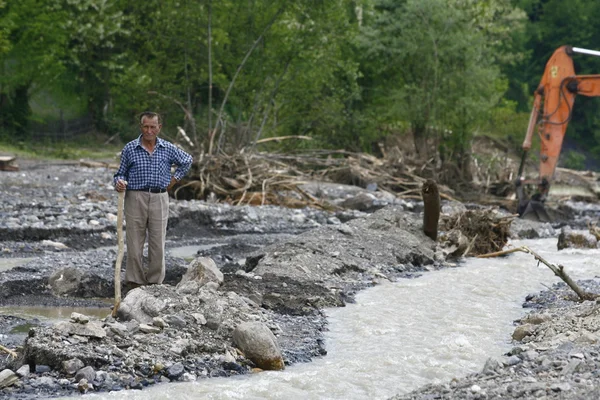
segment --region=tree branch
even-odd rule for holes
[[[564,281],[579,297],[582,301],[589,300],[593,300],[598,297],[597,295],[585,292],[570,278],[564,270],[564,266],[552,264],[526,246],[523,246],[502,251],[480,255],[477,258],[488,258],[495,257],[520,251],[533,255],[536,260],[546,265],[553,273]]]

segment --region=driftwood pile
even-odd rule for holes
[[[309,206],[331,210],[334,206],[304,191],[302,185],[310,181],[318,181],[354,185],[379,191],[392,193],[399,198],[407,198],[420,199],[421,186],[426,179],[417,175],[414,170],[393,157],[378,158],[364,153],[353,153],[342,151],[315,151],[306,154],[290,155],[259,153],[211,156],[205,156],[196,161],[187,178],[174,188],[174,197],[181,199],[213,199],[237,205],[279,205],[289,207],[304,207]],[[440,185],[440,197],[452,199],[452,191],[448,188]]]
[[[509,236],[510,224],[514,220],[515,216],[502,216],[493,209],[487,209],[483,210],[468,210],[464,212],[455,214],[449,216],[445,215],[442,219],[442,229],[447,232],[440,240],[451,240],[461,244],[459,247],[463,249],[458,256],[476,256],[501,251],[508,242]]]

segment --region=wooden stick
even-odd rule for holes
[[[114,305],[111,316],[116,317],[121,300],[121,266],[124,254],[123,224],[123,215],[125,191],[118,192],[117,229],[118,253],[115,265],[115,280],[114,278],[115,294]]]
[[[516,248],[513,248],[501,251],[490,253],[479,255],[478,254],[477,258],[490,258],[508,254],[524,250],[520,247]]]
[[[564,270],[564,266],[552,264],[526,246],[523,246],[514,248],[503,251],[476,256],[479,258],[489,258],[520,251],[531,254],[539,262],[541,262],[551,269],[553,273],[564,281],[579,297],[583,301],[596,299],[598,296],[594,294],[585,292],[570,278]]]
[[[0,345],[0,350],[5,352],[7,353],[14,358],[17,358],[17,353],[7,348],[2,345]]]

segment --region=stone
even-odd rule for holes
[[[13,371],[9,369],[6,369],[0,372],[0,388],[8,387],[19,381],[19,379],[18,375],[13,372]]]
[[[489,357],[491,358],[488,358],[482,370],[482,373],[486,375],[491,375],[495,373],[501,368],[502,368],[502,362],[498,359],[494,357]]]
[[[74,323],[66,321],[60,321],[53,326],[54,330],[64,335],[77,335],[86,337],[90,337],[100,339],[106,337],[106,332],[100,323],[96,321],[91,321],[84,325],[78,323]]]
[[[152,324],[153,318],[159,316],[162,311],[166,308],[166,303],[141,288],[137,288],[128,292],[126,297],[122,302],[118,310],[117,315],[120,319],[127,321],[134,320],[142,324]]]
[[[83,324],[87,324],[90,320],[91,319],[87,316],[79,313],[73,312],[70,317],[72,322]]]
[[[205,325],[207,321],[203,314],[199,313],[193,313],[192,316],[199,325]]]
[[[75,358],[73,359],[67,360],[62,362],[62,368],[64,372],[68,375],[73,375],[75,374],[86,365],[79,359]]]
[[[94,380],[96,375],[96,373],[92,366],[86,366],[77,371],[76,375],[75,376],[75,381],[80,381],[84,379],[88,381],[89,382]]]
[[[82,281],[84,278],[83,272],[76,268],[72,267],[65,267],[54,272],[49,278],[49,284],[54,295],[58,296],[71,295],[76,295],[80,288]]]
[[[209,282],[213,282],[222,285],[224,278],[223,274],[217,267],[215,262],[211,258],[205,257],[199,257],[190,263],[187,271],[182,278],[180,282],[177,286],[178,289],[185,289],[187,282],[194,281],[198,282],[199,285],[202,286]],[[184,290],[190,290],[189,288]]]
[[[258,322],[244,322],[235,328],[233,334],[233,340],[235,344],[247,358],[253,362],[258,367],[264,370],[282,370],[285,368],[282,356],[277,340],[272,332],[265,324]]]
[[[167,369],[167,377],[171,380],[176,380],[181,376],[182,376],[185,370],[183,364],[178,362],[168,368]]]
[[[16,372],[16,374],[21,377],[24,377],[30,374],[30,369],[29,365],[22,365]]]
[[[106,326],[112,334],[122,337],[126,337],[129,336],[129,332],[127,326],[123,324],[116,322],[112,322],[114,323],[107,323]]]
[[[139,328],[141,332],[149,334],[151,333],[154,334],[159,333],[161,332],[161,328],[158,327],[145,324],[140,324]]]
[[[186,326],[187,324],[185,320],[185,319],[180,316],[176,315],[168,315],[164,317],[164,318],[167,323],[172,326],[182,328]]]
[[[512,338],[516,341],[521,341],[526,337],[531,335],[534,333],[535,327],[531,324],[525,324],[517,327],[516,328],[512,335]]]
[[[78,382],[77,386],[78,390],[82,393],[88,393],[86,392],[94,387],[85,379],[82,379]]]

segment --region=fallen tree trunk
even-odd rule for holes
[[[480,255],[476,258],[487,258],[496,257],[520,251],[533,255],[536,260],[546,265],[553,273],[564,281],[579,297],[581,301],[594,300],[599,296],[594,294],[583,291],[567,274],[564,269],[564,266],[552,264],[526,246],[519,247],[497,252]]]

